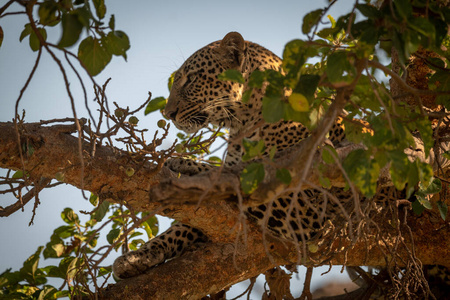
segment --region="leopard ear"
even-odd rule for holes
[[[237,32],[230,32],[224,37],[220,43],[220,46],[216,49],[216,53],[220,56],[222,61],[226,63],[223,65],[227,68],[238,69],[242,69],[243,63],[245,59],[246,55],[246,44],[241,34]]]

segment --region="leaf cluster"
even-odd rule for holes
[[[322,20],[328,8],[320,9],[309,13],[304,17],[302,30],[309,38],[304,40],[298,39],[287,43],[283,52],[282,70],[254,71],[246,83],[250,89],[244,92],[243,101],[248,101],[253,89],[265,89],[262,112],[265,122],[272,123],[282,120],[299,122],[313,131],[340,89],[351,88],[351,94],[345,106],[346,114],[342,116],[347,139],[354,143],[363,143],[367,148],[354,151],[341,163],[351,181],[367,198],[375,195],[380,172],[383,168],[388,167],[394,186],[400,190],[406,189],[408,198],[418,189],[419,183],[426,188],[433,179],[433,171],[431,166],[418,160],[410,161],[403,150],[417,147],[414,137],[418,136],[424,145],[425,156],[428,156],[435,143],[434,127],[427,114],[419,104],[413,106],[401,97],[393,98],[388,83],[379,71],[389,75],[394,73],[389,65],[385,66],[381,62],[386,54],[390,56],[392,47],[399,53],[400,63],[406,67],[409,57],[420,48],[438,53],[439,58],[426,58],[430,67],[429,90],[435,92],[436,102],[450,109],[450,86],[449,53],[446,46],[450,39],[447,35],[448,25],[450,21],[450,9],[441,5],[436,1],[415,1],[399,0],[377,8],[370,4],[355,3],[352,12],[336,19],[328,15],[328,24]],[[248,193],[253,192],[264,177],[264,169],[261,163],[251,163],[241,175],[242,190]],[[259,141],[249,143],[244,140],[245,160],[254,158],[265,151]],[[220,79],[243,83],[243,76],[233,69],[221,74]],[[420,92],[411,88],[404,91],[406,95],[419,96]],[[424,200],[415,203],[430,208]],[[325,185],[330,181],[322,177]],[[433,188],[434,195],[440,191]],[[439,208],[447,206],[441,202]]]
[[[55,299],[63,297],[87,296],[91,293],[89,286],[99,287],[101,281],[103,286],[111,275],[111,266],[101,266],[101,263],[109,252],[113,249],[117,251],[123,247],[134,251],[145,242],[142,238],[143,232],[147,235],[146,240],[153,238],[158,232],[158,221],[155,216],[144,213],[133,214],[127,209],[123,210],[122,206],[104,201],[99,203],[97,195],[91,195],[89,202],[96,208],[91,212],[86,214],[89,218],[85,222],[70,208],[65,208],[61,213],[61,218],[65,224],[55,229],[47,245],[38,247],[37,251],[26,260],[20,270],[12,272],[10,268],[0,275],[0,294],[2,299]],[[44,259],[58,262],[40,268],[39,263],[42,255]],[[57,282],[57,280],[48,281],[49,278],[58,279],[64,283],[58,287],[52,282]],[[103,238],[108,242],[108,246],[99,246],[98,242]],[[109,231],[105,232],[104,227],[110,223]]]
[[[111,60],[113,55],[127,58],[126,52],[130,47],[129,39],[125,32],[115,29],[115,16],[111,15],[108,22],[105,21],[106,13],[106,6],[104,0],[98,0],[82,1],[78,0],[68,1],[45,0],[34,4],[27,4],[26,10],[29,17],[30,23],[25,24],[24,28],[20,35],[19,40],[22,41],[28,37],[30,49],[36,52],[42,47],[55,47],[66,51],[78,43],[78,51],[76,56],[87,71],[91,76],[95,76],[101,72]],[[61,31],[61,36],[56,44],[47,41],[48,36],[47,31],[51,28],[56,28]],[[3,36],[4,35],[0,35],[0,46]]]

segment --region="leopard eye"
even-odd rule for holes
[[[193,74],[188,74],[187,77],[187,79],[184,85],[186,86],[190,84],[195,81],[197,77],[196,75],[192,73]]]

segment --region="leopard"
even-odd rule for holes
[[[230,32],[221,40],[208,44],[191,55],[175,73],[172,86],[164,111],[165,116],[179,129],[187,133],[194,133],[210,124],[228,129],[230,142],[224,162],[224,167],[230,168],[243,163],[244,149],[241,142],[243,137],[250,141],[263,141],[266,149],[262,156],[268,156],[270,150],[283,151],[293,147],[310,135],[308,128],[299,122],[281,120],[274,123],[265,123],[262,113],[262,108],[265,86],[254,88],[248,100],[242,100],[245,91],[250,89],[249,79],[252,72],[271,70],[282,72],[282,60],[272,52],[258,44],[245,40],[239,32]],[[283,194],[271,202],[243,208],[249,220],[267,229],[270,234],[280,238],[298,242],[308,241],[322,232],[328,221],[339,211],[339,207],[352,201],[352,194],[342,188],[331,188],[328,192],[338,198],[340,203],[327,200],[322,190],[311,188],[304,190]],[[129,252],[117,258],[113,265],[113,272],[117,278],[122,279],[136,276],[157,265],[182,254],[193,245],[208,241],[208,237],[200,230],[182,223],[176,223],[165,232],[150,240],[137,250]],[[176,157],[166,161],[166,166],[175,173],[192,176],[204,172],[211,171],[215,166],[189,159]],[[333,145],[337,145],[345,140],[345,131],[341,123],[336,121],[326,137],[327,141]],[[217,77],[227,70],[238,70],[242,75],[244,82],[222,80]]]

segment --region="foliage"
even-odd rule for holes
[[[375,194],[379,174],[381,169],[388,165],[395,187],[400,190],[407,188],[409,196],[418,184],[429,183],[433,172],[430,165],[416,161],[409,161],[403,149],[416,146],[411,132],[418,131],[424,143],[426,156],[434,145],[433,130],[428,114],[420,107],[394,98],[390,95],[388,84],[377,70],[392,76],[391,69],[381,63],[384,56],[390,57],[392,46],[397,50],[400,63],[405,68],[411,55],[419,49],[426,49],[439,54],[440,58],[425,58],[433,71],[430,77],[429,88],[436,93],[436,102],[450,109],[449,70],[450,48],[442,48],[450,42],[450,38],[447,34],[447,27],[450,22],[450,8],[440,7],[437,2],[413,1],[393,1],[393,6],[385,5],[378,9],[371,4],[355,4],[352,12],[337,19],[327,15],[329,26],[320,26],[326,13],[326,8],[310,12],[303,19],[302,31],[309,36],[306,40],[293,40],[286,45],[283,54],[283,73],[272,70],[256,71],[250,75],[249,88],[262,88],[264,81],[269,84],[266,89],[262,110],[265,121],[271,123],[284,119],[301,122],[311,130],[315,128],[339,89],[352,86],[352,94],[344,109],[348,112],[343,121],[347,137],[351,142],[364,144],[368,149],[354,151],[344,160],[343,165],[351,181],[365,196],[370,197]],[[245,192],[254,191],[263,177],[255,175],[263,172],[249,172],[246,168],[241,176],[241,182],[252,183],[242,187]],[[241,77],[233,71],[222,74],[221,79],[242,82]],[[420,196],[414,207],[431,208],[430,203]],[[249,150],[244,141],[245,157],[255,157],[253,148]],[[293,93],[286,99],[284,90],[289,90]],[[355,119],[368,122],[354,122]],[[440,191],[434,189],[433,194]]]
[[[446,34],[450,20],[450,8],[439,6],[437,1],[420,1],[394,0],[391,5],[382,5],[379,9],[367,1],[363,4],[356,1],[351,12],[336,19],[326,14],[329,7],[308,13],[303,19],[302,32],[308,37],[291,41],[284,47],[282,72],[271,70],[253,72],[247,83],[249,88],[244,94],[242,101],[247,102],[254,90],[265,86],[262,114],[266,122],[273,123],[282,120],[301,122],[312,132],[319,126],[333,101],[343,89],[352,90],[344,108],[347,113],[342,120],[349,141],[364,144],[366,148],[353,151],[341,163],[349,179],[348,185],[354,184],[367,198],[375,194],[380,170],[387,167],[395,187],[410,196],[414,193],[416,201],[412,204],[415,214],[436,206],[444,220],[449,209],[443,201],[433,203],[430,199],[442,190],[442,182],[433,176],[433,168],[427,163],[409,160],[403,149],[416,146],[413,134],[418,133],[423,141],[425,152],[428,156],[438,134],[429,118],[429,114],[420,107],[396,98],[390,94],[388,83],[383,75],[394,77],[398,75],[383,57],[391,58],[391,48],[396,48],[401,70],[406,70],[411,56],[420,48],[436,52],[440,57],[425,58],[431,70],[428,83],[429,91],[434,93],[436,103],[450,110],[450,37]],[[0,294],[3,299],[53,299],[69,296],[90,294],[89,285],[100,288],[111,274],[111,268],[101,264],[111,250],[122,248],[137,249],[145,241],[140,237],[144,231],[149,239],[157,233],[158,222],[155,217],[142,213],[136,215],[119,205],[103,201],[92,195],[89,200],[94,207],[85,220],[68,207],[60,215],[66,224],[55,229],[49,241],[26,260],[19,271],[7,270],[0,275]],[[19,38],[21,42],[28,38],[29,46],[33,51],[61,51],[68,57],[75,58],[91,77],[100,74],[115,55],[125,57],[131,43],[125,33],[115,29],[115,17],[111,15],[106,25],[106,6],[103,0],[46,1],[28,3],[25,10],[29,20]],[[267,149],[263,142],[243,139],[242,144],[245,152],[243,161],[256,160],[245,167],[241,174],[241,189],[246,195],[254,192],[265,177],[265,163],[273,162],[276,149]],[[189,135],[179,132],[177,144],[173,147],[177,155],[204,160],[220,165],[222,160],[209,147],[216,138],[226,139],[226,131],[214,126],[201,133]],[[127,123],[130,128],[137,125],[139,120],[124,109],[117,108],[112,117],[121,125]],[[165,96],[149,100],[144,111],[146,115],[164,108],[166,101]],[[244,84],[244,76],[235,70],[228,70],[218,78]],[[47,31],[55,26],[63,31],[60,40],[55,43],[47,42]],[[293,180],[288,169],[278,168],[276,178],[287,186]],[[335,150],[322,146],[322,158],[327,165],[335,162]],[[39,267],[40,256],[58,263]],[[11,179],[26,179],[29,175],[20,170]],[[58,289],[48,278],[56,278],[65,283]],[[167,121],[159,120],[158,128],[168,129]],[[126,169],[125,174],[131,178],[136,170]],[[323,186],[329,186],[330,180],[322,175]],[[169,91],[175,78],[173,73],[168,82]],[[416,96],[420,96],[420,90],[405,91]],[[0,47],[5,34],[0,26]],[[73,54],[70,49],[78,44],[77,54]],[[23,151],[32,156],[33,148],[28,148]]]
[[[101,72],[111,60],[113,55],[121,56],[125,59],[127,58],[126,53],[130,47],[130,43],[127,35],[122,31],[115,29],[115,17],[111,14],[108,24],[105,24],[106,10],[106,6],[103,0],[81,1],[64,1],[47,0],[34,4],[27,4],[26,12],[30,22],[25,25],[20,37],[20,42],[28,37],[30,47],[33,51],[37,51],[44,47],[49,51],[53,48],[59,49],[77,57],[82,65],[91,76],[95,76]],[[63,31],[60,40],[55,44],[51,43],[47,41],[47,32],[53,27],[58,27]],[[68,52],[70,48],[78,44],[78,51],[77,55]],[[84,29],[88,36],[82,39]],[[34,17],[37,12],[37,18]]]
[[[120,249],[126,242],[131,250],[135,250],[145,242],[141,237],[144,231],[147,236],[145,240],[153,238],[158,233],[158,222],[155,216],[150,216],[145,213],[140,213],[135,216],[121,206],[105,201],[99,204],[97,196],[91,195],[89,201],[95,208],[92,213],[85,213],[89,218],[83,223],[80,217],[70,208],[65,208],[61,214],[61,218],[66,224],[55,229],[48,243],[44,246],[40,246],[24,263],[23,267],[18,271],[7,270],[0,275],[0,294],[2,299],[53,299],[70,296],[90,295],[89,284],[97,287],[104,286],[111,274],[111,265],[101,265],[111,249],[109,248]],[[110,228],[106,236],[107,245],[99,244],[100,234],[106,229]],[[48,264],[44,267],[39,266],[41,255],[46,259],[57,263]],[[122,240],[124,236],[128,236],[126,240]],[[139,227],[142,231],[136,231]]]

